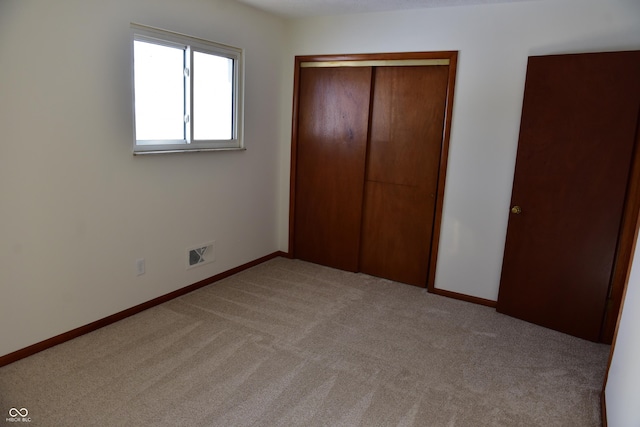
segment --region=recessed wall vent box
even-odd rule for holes
[[[191,268],[209,263],[215,261],[214,246],[214,242],[207,243],[190,248],[187,249],[187,269]]]

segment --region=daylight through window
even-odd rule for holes
[[[133,48],[134,120],[135,125],[134,154],[185,151],[198,151],[242,148],[242,50],[231,47],[153,28],[132,24]]]

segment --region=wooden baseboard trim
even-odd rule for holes
[[[443,296],[460,300],[477,304],[487,306],[492,308],[496,308],[498,302],[477,297],[467,295],[451,291],[433,288],[427,290],[437,295]]]
[[[607,427],[608,425],[607,419],[606,402],[605,391],[603,390],[601,394],[601,415],[602,427]]]
[[[121,320],[148,309],[166,302],[228,277],[277,257],[288,257],[287,253],[278,251],[218,274],[193,284],[153,299],[130,308],[69,331],[32,345],[0,357],[0,367],[4,366],[47,349]]]

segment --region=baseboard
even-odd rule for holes
[[[605,391],[603,390],[601,394],[601,415],[602,427],[607,427],[608,425],[607,419],[606,402]]]
[[[443,296],[464,301],[486,306],[496,308],[497,304],[496,301],[489,300],[477,297],[467,295],[451,291],[434,288],[429,288],[428,291],[437,295]]]
[[[218,274],[193,284],[122,311],[69,331],[32,345],[0,357],[0,367],[4,366],[39,352],[96,330],[176,298],[218,281],[269,260],[278,257],[288,257],[289,255],[284,252],[278,251],[242,265]]]

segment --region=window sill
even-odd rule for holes
[[[208,148],[186,149],[176,149],[158,150],[138,151],[134,151],[133,154],[135,156],[143,155],[162,154],[187,153],[208,152],[235,151],[246,151],[246,147],[228,147],[224,148]]]

